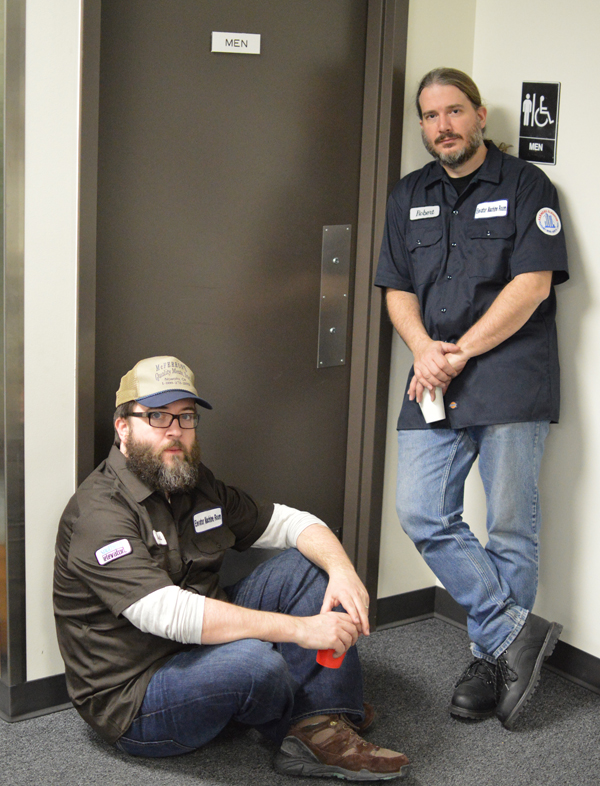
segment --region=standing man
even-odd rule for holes
[[[60,522],[56,546],[54,596],[57,631],[70,696],[80,715],[106,740],[132,755],[156,757],[190,752],[209,742],[233,719],[255,727],[281,746],[274,764],[281,773],[371,781],[405,776],[409,770],[406,756],[364,741],[356,732],[367,728],[373,718],[373,708],[363,703],[361,671],[355,644],[360,634],[369,635],[368,594],[336,537],[318,518],[283,505],[258,503],[246,493],[222,483],[202,464],[195,430],[199,421],[196,406],[212,408],[196,391],[192,371],[175,357],[153,357],[141,361],[123,377],[116,398],[115,443],[107,459],[84,482],[68,504]],[[244,550],[252,546],[288,549],[231,587],[219,587],[219,571],[226,549]],[[323,668],[315,662],[318,649],[332,649],[345,658],[338,669]]]
[[[556,190],[539,168],[504,153],[483,138],[487,115],[477,87],[468,75],[454,69],[442,68],[429,72],[420,83],[416,101],[424,145],[435,161],[401,179],[390,196],[376,285],[386,288],[387,310],[396,329],[415,356],[398,422],[399,453],[397,507],[401,524],[435,574],[466,611],[474,659],[458,681],[451,702],[452,715],[479,719],[495,714],[510,729],[537,686],[543,660],[550,655],[563,627],[532,614],[537,589],[540,516],[538,477],[546,434],[559,415],[559,372],[555,318],[556,304],[554,286],[568,279],[567,259]],[[486,495],[488,542],[484,549],[462,518],[464,483],[476,456]],[[424,395],[433,397],[444,393],[445,420],[427,425],[418,405]]]

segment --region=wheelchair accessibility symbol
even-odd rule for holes
[[[534,92],[532,100],[529,93],[527,93],[522,108],[524,126],[535,126],[541,128],[549,124],[554,124],[554,120],[551,116],[548,108],[545,104],[545,96],[541,95],[539,99],[539,103],[536,108],[536,101],[537,97]]]

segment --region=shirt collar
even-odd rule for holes
[[[474,177],[473,182],[480,180],[484,180],[499,184],[503,157],[498,147],[492,142],[486,139],[485,144],[488,149],[486,157],[478,172]],[[431,167],[427,175],[424,186],[427,187],[441,180],[445,180],[451,183],[451,178],[447,174],[441,164],[437,160],[429,165]]]
[[[126,458],[117,446],[112,445],[107,461],[108,464],[133,497],[136,502],[140,503],[152,495],[153,491],[145,484],[133,473],[127,467],[126,462]]]

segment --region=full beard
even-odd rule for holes
[[[196,486],[199,478],[200,452],[199,444],[196,440],[190,450],[186,450],[180,442],[176,440],[170,442],[157,454],[145,443],[134,439],[130,436],[127,442],[127,451],[126,462],[128,469],[154,491],[160,491],[166,494],[189,491]],[[184,453],[183,458],[173,456],[170,464],[165,463],[162,457],[165,450],[173,447],[180,448]]]
[[[472,158],[483,143],[483,132],[480,126],[476,125],[469,134],[467,138],[467,143],[462,150],[446,153],[437,150],[429,141],[422,130],[422,139],[425,147],[430,154],[439,160],[441,164],[451,169],[458,168]],[[435,140],[439,143],[448,138],[453,138],[447,135],[442,135]]]

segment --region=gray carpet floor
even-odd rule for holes
[[[452,720],[447,711],[454,682],[470,659],[466,632],[439,620],[428,620],[375,633],[358,643],[364,668],[366,697],[377,706],[378,720],[365,737],[381,745],[406,752],[414,766],[409,779],[397,782],[412,786],[596,786],[600,783],[600,697],[544,669],[537,693],[511,733],[495,719],[478,722]],[[0,721],[0,783],[15,786],[237,786],[241,784],[284,786],[333,781],[278,776],[270,765],[276,749],[252,729],[229,728],[203,750],[183,757],[148,760],[128,757],[97,738],[73,709],[11,724]]]

